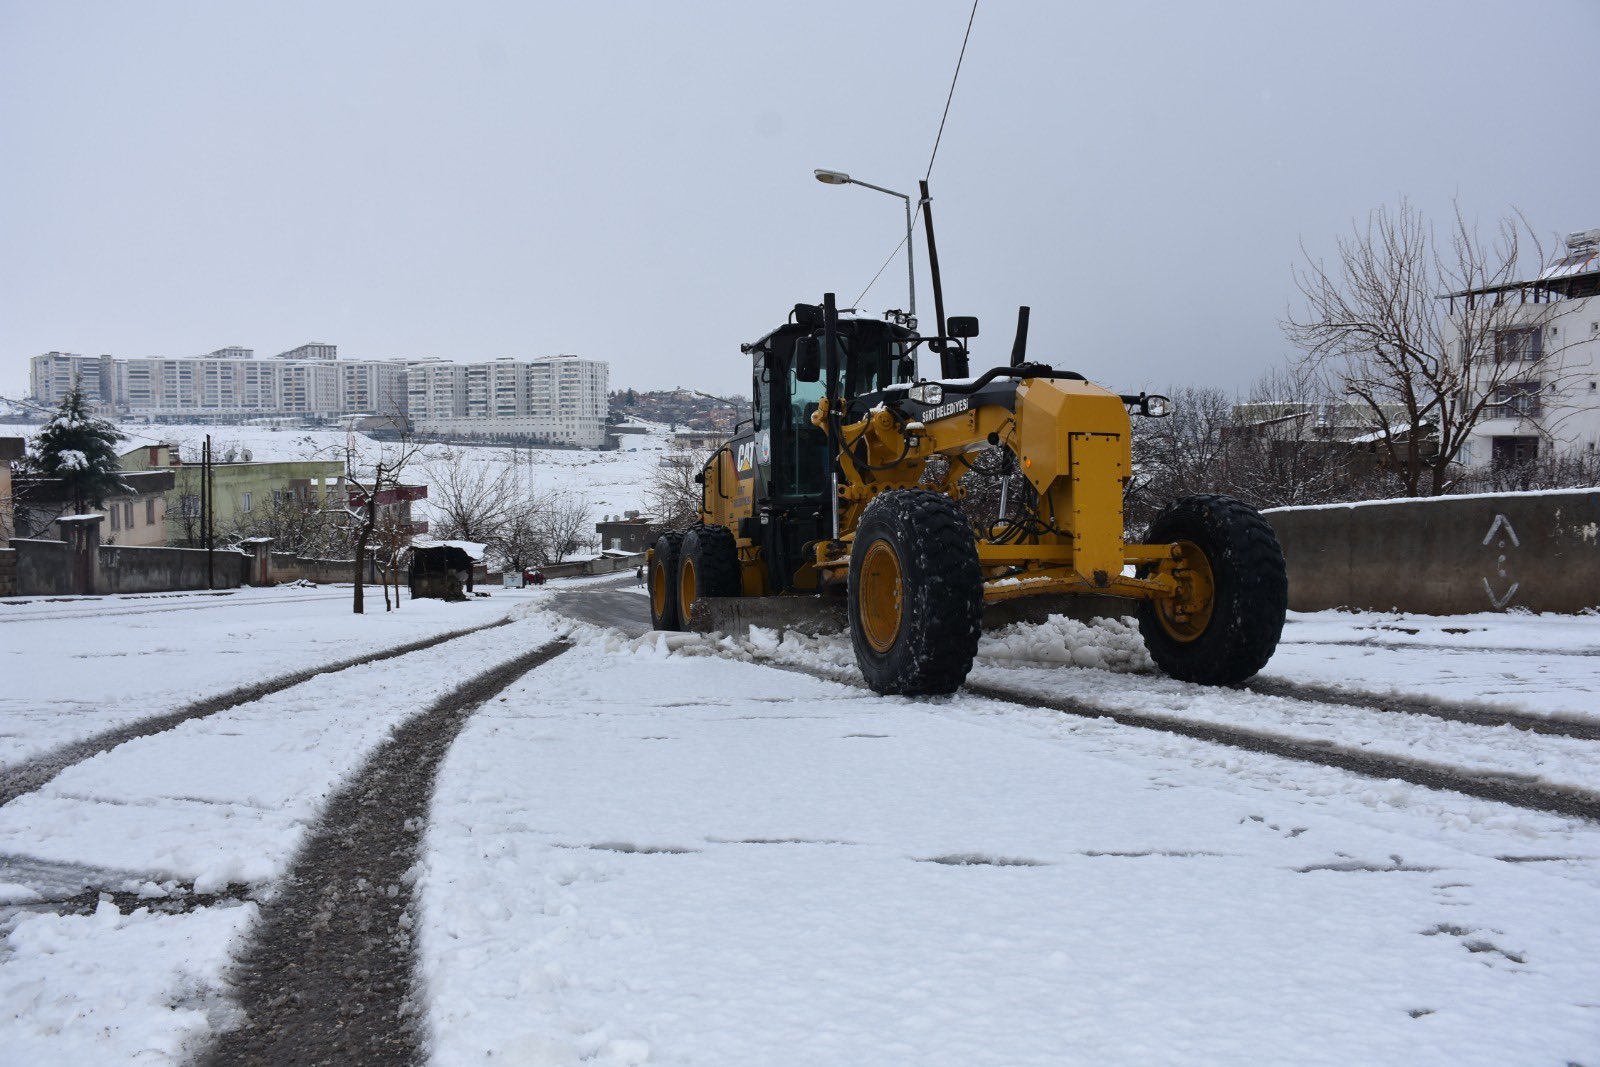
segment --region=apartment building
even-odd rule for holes
[[[32,399],[46,406],[55,406],[76,386],[93,409],[100,412],[113,411],[116,401],[116,383],[114,361],[110,355],[87,356],[71,353],[54,351],[33,357],[30,368],[30,384]]]
[[[1600,228],[1568,234],[1565,253],[1533,279],[1450,295],[1455,331],[1492,329],[1493,358],[1496,365],[1494,395],[1460,455],[1467,466],[1510,466],[1548,457],[1581,455],[1591,457],[1600,452]]]
[[[408,412],[418,432],[443,436],[507,439],[597,447],[605,442],[605,421],[608,411],[608,363],[561,354],[524,361],[505,359],[482,363],[423,362],[408,366],[407,391]]]
[[[311,343],[262,361],[250,349],[235,345],[193,358],[146,357],[118,359],[51,352],[32,358],[33,398],[53,406],[77,383],[101,411],[161,419],[237,419],[283,415],[325,418],[356,414],[410,416],[419,431],[443,436],[513,440],[597,447],[604,445],[608,387],[608,364],[571,355],[480,362],[339,360],[334,345]]]

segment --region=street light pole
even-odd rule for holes
[[[836,185],[854,184],[876,191],[900,198],[904,201],[906,220],[906,243],[908,282],[908,315],[915,319],[916,312],[914,262],[913,216],[910,196],[906,194],[856,179],[843,172],[818,169],[813,172],[818,181],[825,184]]]

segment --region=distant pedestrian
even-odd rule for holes
[[[636,568],[636,587],[643,587],[645,583],[644,580],[644,569],[642,565]]]
[[[535,570],[533,576],[533,580],[536,587],[542,587],[546,580],[545,576],[541,570]]]
[[[522,572],[522,588],[528,587],[533,581],[533,574],[531,568],[524,568]]]

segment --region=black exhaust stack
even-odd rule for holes
[[[1029,325],[1030,306],[1019,306],[1017,328],[1010,359],[1010,366],[1015,367],[1022,365],[1026,360],[1027,337]]]
[[[930,347],[941,355],[941,377],[947,379],[965,378],[969,376],[967,352],[962,347],[949,345],[943,340],[947,333],[942,292],[942,285],[931,210],[931,200],[927,181],[922,179],[919,183],[923,209],[937,324],[937,337],[930,342]]]
[[[838,318],[835,293],[825,293],[823,303],[825,395],[827,399],[827,414],[826,425],[830,495],[831,528],[832,540],[838,542],[839,536],[838,459],[840,450],[839,427],[842,416],[842,390],[837,343],[837,330]]]

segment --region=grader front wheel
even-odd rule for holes
[[[676,584],[679,620],[684,629],[690,626],[694,602],[699,598],[739,596],[741,591],[737,545],[732,533],[726,527],[715,525],[700,525],[691,528],[683,537],[679,550],[678,579]]]
[[[681,547],[684,535],[680,531],[668,530],[660,535],[650,554],[648,574],[648,588],[652,630],[682,630],[688,621],[679,618],[678,591],[678,572]]]
[[[950,497],[926,490],[892,490],[875,497],[859,524],[852,548],[849,572],[848,615],[856,661],[869,687],[881,694],[923,695],[952,693],[964,683],[976,651],[982,616],[982,578],[972,531]]]
[[[1178,499],[1155,519],[1145,539],[1149,544],[1172,544],[1177,550],[1171,563],[1161,565],[1177,581],[1177,597],[1140,603],[1139,627],[1152,658],[1166,674],[1181,680],[1211,685],[1233,685],[1255,675],[1273,655],[1281,633],[1287,609],[1286,567],[1280,546],[1270,526],[1254,508],[1227,496],[1203,495]]]

